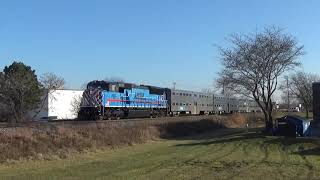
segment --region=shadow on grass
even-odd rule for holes
[[[286,137],[276,137],[269,140],[267,140],[263,143],[268,144],[276,144],[285,146],[289,146],[294,145],[307,143],[315,145],[320,145],[320,139],[310,138],[302,138]]]
[[[250,140],[255,139],[259,139],[267,137],[257,128],[253,129],[249,129],[251,130],[248,132],[245,130],[234,129],[232,132],[232,130],[228,133],[222,133],[218,135],[212,137],[210,137],[215,139],[211,140],[200,142],[184,144],[179,144],[175,146],[193,146],[204,145],[219,144],[236,142]]]
[[[315,155],[320,155],[320,147],[316,147],[318,148],[306,149],[308,150],[302,150],[294,153],[292,154],[297,154],[302,156]]]
[[[195,121],[175,122],[170,122],[158,125],[159,132],[161,132],[160,137],[164,139],[179,139],[187,137],[189,138],[190,137],[201,134],[214,131],[221,129],[225,129],[226,128],[224,124],[223,124],[219,121],[204,119],[205,120]]]
[[[264,141],[264,144],[271,145],[277,145],[281,147],[282,147],[283,150],[289,150],[288,153],[294,154],[302,156],[313,155],[320,155],[320,139],[316,138],[304,138],[284,137],[277,137],[275,138],[274,138]],[[299,150],[296,152],[292,152],[292,151],[297,148]],[[291,152],[290,150],[291,148]]]
[[[248,130],[246,129],[222,129],[217,131],[216,133],[212,133],[202,138],[197,138],[197,136],[193,137],[187,137],[191,140],[205,140],[205,141],[193,143],[185,144],[180,144],[176,146],[182,146],[205,145],[216,144],[225,143],[229,143],[233,142],[250,140],[255,139],[261,139],[266,146],[274,144],[284,146],[298,145],[301,144],[301,145],[306,144],[311,144],[315,146],[319,146],[320,148],[320,139],[312,138],[301,138],[287,137],[267,136],[269,135],[263,132],[263,128],[252,128]]]

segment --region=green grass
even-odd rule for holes
[[[114,150],[108,150],[93,152],[85,154],[79,154],[64,160],[38,161],[22,162],[0,166],[0,179],[115,179],[228,179],[310,179],[320,177],[320,141],[312,139],[289,139],[264,136],[252,130],[249,132],[237,129],[229,129],[225,130],[218,130],[210,134],[182,139],[156,141],[145,144],[132,146]]]

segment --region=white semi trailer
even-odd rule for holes
[[[34,111],[30,112],[30,116],[35,120],[62,119],[73,119],[77,118],[77,109],[80,104],[83,92],[82,90],[67,90],[64,89],[60,90],[56,90],[46,91],[46,92],[43,96],[43,102],[40,106],[39,109]]]

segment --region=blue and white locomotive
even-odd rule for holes
[[[149,117],[166,116],[168,109],[167,98],[168,89],[149,86],[138,86],[134,84],[129,83],[115,82],[97,81],[93,81],[87,84],[87,88],[84,92],[78,117],[81,119],[91,119],[95,120],[100,119],[116,119],[134,117]]]

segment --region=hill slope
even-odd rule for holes
[[[230,129],[218,130],[212,133],[200,136],[182,139],[166,140],[161,140],[141,145],[137,145],[114,150],[106,150],[79,156],[64,160],[26,162],[12,165],[2,165],[0,168],[0,179],[289,179],[293,178],[302,179],[312,179],[320,176],[320,141],[312,139],[289,139],[264,136],[252,130],[252,132],[246,132],[242,130]]]

